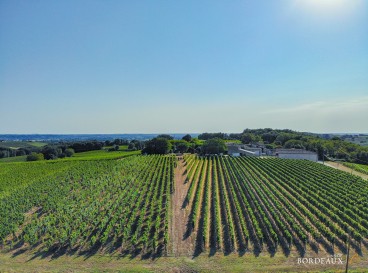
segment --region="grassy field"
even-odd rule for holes
[[[0,147],[12,148],[14,149],[32,147],[42,147],[48,144],[44,142],[28,141],[2,141],[4,142],[0,142]]]
[[[92,151],[76,153],[72,156],[73,157],[47,161],[49,162],[60,161],[69,161],[92,160],[98,160],[117,159],[132,155],[136,155],[140,154],[140,151],[129,151],[127,150],[127,146],[121,146],[118,151],[108,151],[108,148],[112,148],[110,147],[105,147],[103,148],[105,149]],[[14,157],[4,158],[0,159],[0,163],[15,162],[26,162],[26,156],[16,156],[18,157]]]
[[[26,161],[26,157],[28,156],[15,156],[17,157],[12,157],[2,158],[0,159],[0,163],[2,162],[6,163],[4,162],[24,162]]]
[[[0,272],[97,272],[230,272],[250,272],[254,273],[265,272],[316,272],[343,273],[345,265],[305,265],[298,264],[298,257],[297,253],[292,253],[287,257],[280,253],[272,257],[268,255],[260,255],[257,257],[251,253],[247,253],[240,257],[234,254],[226,256],[220,255],[209,256],[205,254],[199,256],[195,258],[189,257],[162,257],[155,259],[132,259],[128,257],[99,255],[87,256],[68,256],[66,255],[58,257],[46,256],[37,256],[30,254],[23,254],[17,255],[13,253],[4,253],[0,255]],[[349,269],[349,273],[362,273],[368,271],[361,265],[365,263],[360,259],[351,259]],[[316,257],[312,253],[307,257]],[[346,257],[342,255],[342,260],[345,261]],[[327,257],[324,254],[319,257]]]

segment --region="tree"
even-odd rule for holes
[[[274,141],[275,143],[283,146],[286,142],[293,139],[297,139],[295,134],[287,133],[280,133],[276,138]]]
[[[136,148],[134,142],[130,142],[128,146],[128,150],[132,151],[136,150]]]
[[[193,139],[192,138],[190,134],[186,134],[186,135],[182,137],[182,140],[184,140],[188,142],[189,142]]]
[[[172,140],[175,138],[170,135],[166,134],[161,134],[156,137],[157,138],[163,138],[168,140]]]
[[[154,138],[146,143],[146,147],[142,150],[142,153],[151,154],[166,154],[171,150],[172,146],[169,140],[165,138]]]
[[[44,160],[44,155],[41,153],[34,153],[34,152],[30,154],[26,157],[27,162],[28,161],[35,161]]]
[[[114,146],[108,149],[108,151],[118,151],[119,150],[119,146],[118,145],[114,145]]]
[[[304,145],[303,141],[299,140],[291,139],[287,141],[286,141],[284,145],[284,148],[292,148],[301,149],[305,148]]]
[[[89,151],[96,150],[101,150],[103,147],[105,143],[104,142],[94,141],[88,141],[84,142],[76,142],[69,145],[69,148],[73,148],[73,149],[76,153]]]
[[[201,148],[201,153],[204,154],[218,154],[223,153],[226,151],[226,147],[225,142],[224,140],[217,138],[213,138],[215,139],[210,139],[205,141],[205,142]]]
[[[119,145],[128,145],[129,141],[127,140],[119,139],[115,139],[112,143],[112,144]]]
[[[74,150],[71,148],[67,148],[69,149],[66,149],[64,153],[65,153],[66,157],[72,157],[74,154]]]
[[[203,133],[198,136],[198,139],[203,140],[207,140],[215,138],[225,139],[229,139],[229,137],[226,133],[222,133],[221,132],[217,133]]]
[[[174,151],[177,152],[183,153],[187,152],[188,149],[190,145],[191,144],[184,140],[172,140],[171,143],[173,146]]]
[[[44,159],[48,160],[50,159],[54,159],[58,158],[58,157],[62,152],[61,148],[60,148],[57,146],[48,145],[44,147],[43,146],[42,151],[41,151],[44,157]]]
[[[132,140],[131,139],[130,144],[134,144],[134,145],[136,149],[136,150],[140,150],[144,148],[144,142],[142,141],[136,140]]]
[[[241,141],[243,144],[247,144],[252,143],[256,141],[256,136],[254,134],[250,133],[244,133],[244,135],[243,133],[241,137]]]
[[[265,133],[261,135],[262,139],[265,143],[269,143],[270,144],[274,142],[277,136],[276,133],[268,132],[266,133]]]

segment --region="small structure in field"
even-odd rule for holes
[[[309,151],[302,149],[276,149],[275,154],[276,157],[286,159],[301,159],[308,160],[316,162],[318,161],[318,157],[317,153],[310,151]]]
[[[262,148],[256,147],[252,147],[242,144],[233,144],[231,143],[227,145],[228,150],[228,154],[232,156],[261,156],[262,154]]]

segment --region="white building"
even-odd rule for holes
[[[231,144],[231,143],[227,145],[228,150],[228,154],[232,156],[261,156],[262,154],[262,148],[249,147],[249,146],[242,144]]]
[[[317,153],[301,149],[276,149],[275,154],[276,157],[286,159],[303,159],[312,161],[316,162],[318,161],[318,157]]]

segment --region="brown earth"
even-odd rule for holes
[[[188,238],[184,238],[186,231],[187,224],[189,212],[189,206],[186,208],[182,208],[183,204],[189,188],[189,183],[185,183],[186,179],[186,175],[185,173],[186,169],[183,158],[178,156],[178,163],[175,169],[175,190],[172,197],[171,210],[172,212],[170,233],[171,247],[169,251],[171,250],[171,254],[175,256],[189,256],[193,255],[194,249],[194,239],[193,235],[189,236]]]

